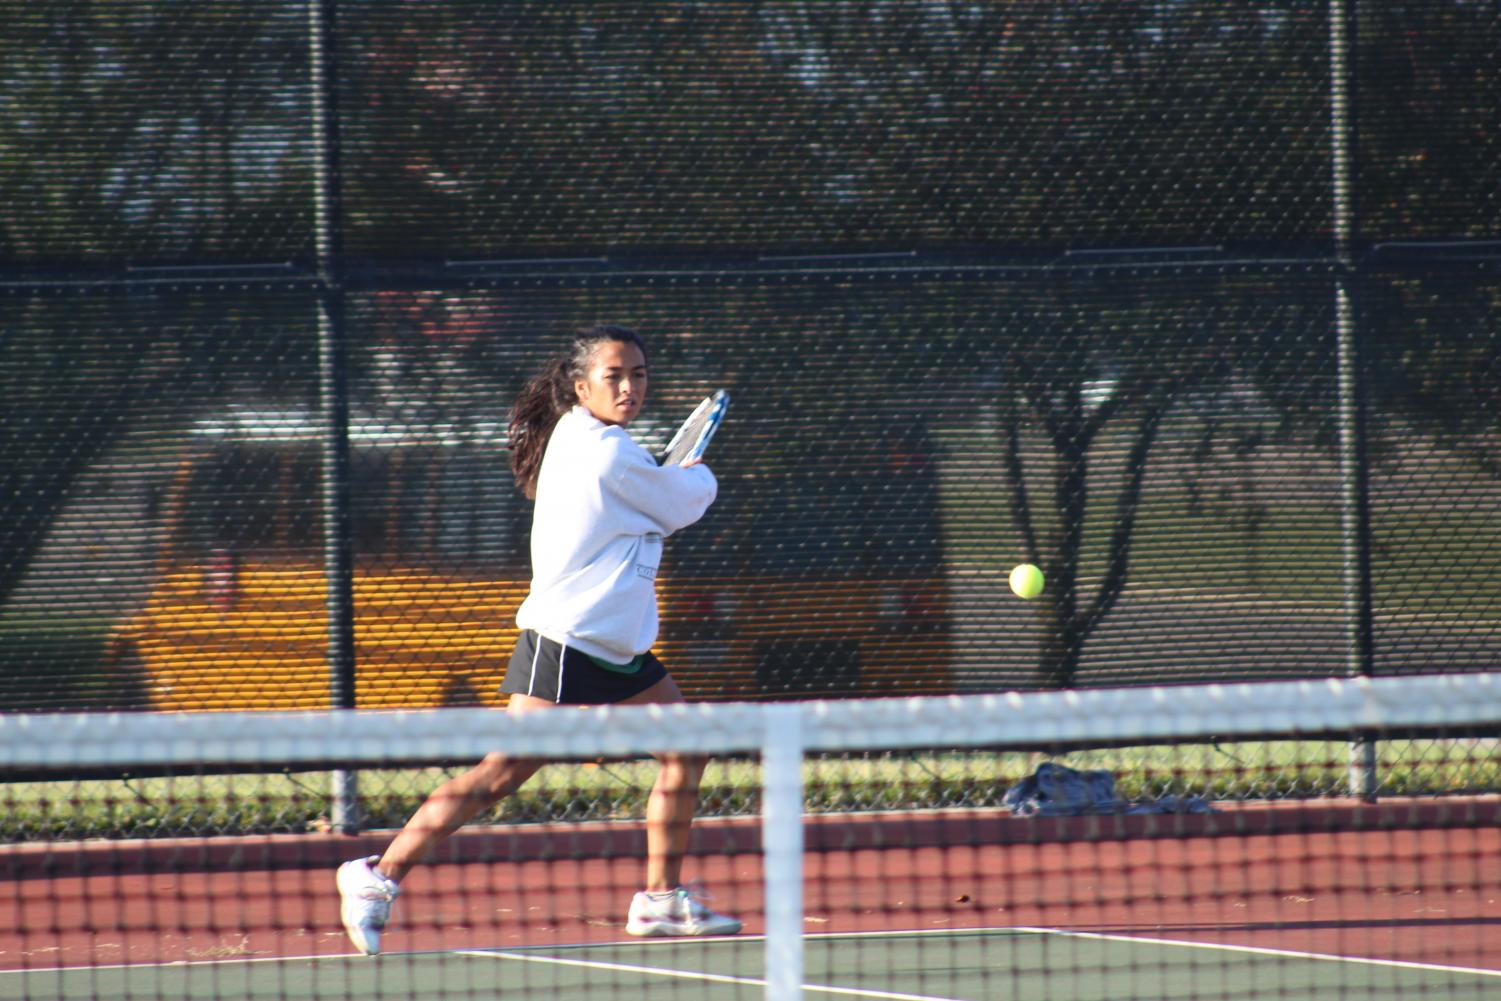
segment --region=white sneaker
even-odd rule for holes
[[[374,869],[373,865],[380,859],[377,855],[345,862],[337,871],[337,884],[341,897],[341,918],[350,940],[362,955],[377,955],[380,951],[381,933],[388,921],[392,904],[399,893],[398,885]]]
[[[739,932],[743,924],[739,919],[711,911],[705,904],[707,894],[697,885],[689,887],[680,887],[666,895],[654,895],[645,891],[636,893],[630,906],[626,931],[631,935],[656,937],[669,936],[729,935]]]

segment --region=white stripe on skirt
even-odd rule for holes
[[[534,695],[534,689],[536,677],[537,664],[540,656],[540,649],[541,639],[540,635],[534,633],[534,654],[531,666],[531,671],[527,693],[529,697]]]

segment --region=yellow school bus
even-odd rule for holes
[[[720,469],[721,496],[703,521],[672,539],[665,557],[660,652],[690,699],[779,699],[899,696],[952,693],[948,589],[944,572],[936,468],[919,439],[900,447],[848,447],[838,464],[797,463],[784,468],[735,469],[732,462]]]
[[[940,550],[935,478],[922,450],[887,454],[834,471],[720,469],[721,496],[704,520],[670,539],[659,585],[662,631],[657,650],[689,699],[711,700],[943,694],[951,690],[947,597]],[[330,705],[327,596],[321,526],[319,428],[307,412],[240,412],[196,426],[168,488],[152,586],[142,607],[116,630],[110,648],[118,670],[141,678],[153,708],[164,710],[320,709]],[[512,485],[502,427],[495,425],[413,425],[370,417],[351,420],[350,490],[357,705],[362,708],[504,705],[499,686],[516,637],[515,614],[528,588],[530,505]]]
[[[110,648],[118,669],[141,676],[153,708],[167,710],[322,708],[330,705],[327,605],[321,523],[319,434],[311,414],[297,411],[245,411],[202,422],[194,429],[162,504],[162,539],[150,590],[142,607],[116,630]],[[502,428],[487,424],[418,426],[371,418],[351,419],[350,492],[358,707],[424,707],[448,704],[503,704],[498,688],[515,639],[514,615],[528,584],[526,533],[531,509],[512,486]]]

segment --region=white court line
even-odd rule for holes
[[[609,972],[633,973],[703,982],[765,987],[767,983],[764,979],[668,969],[630,964],[565,958],[524,953],[483,950],[456,950],[456,954],[517,961],[583,968]],[[845,988],[804,983],[801,988],[806,992],[890,1001],[966,1001],[962,999],[854,988]]]
[[[363,959],[367,958],[354,953],[329,953],[331,954],[230,956],[207,959],[188,959],[123,963],[118,962],[69,966],[12,968],[0,968],[0,977],[19,974],[55,974],[89,972],[107,972],[141,970],[164,970],[239,964],[267,964],[347,959]],[[393,955],[420,955],[424,953],[412,952]],[[446,951],[434,951],[433,954],[446,954]]]
[[[1077,931],[1037,926],[986,926],[970,928],[808,933],[806,939],[882,938],[1013,934],[1042,935],[1209,950],[1276,957],[1501,978],[1501,970],[1226,944],[1119,934]],[[688,945],[689,940],[661,938],[528,946],[512,950],[411,950],[382,954],[389,956],[424,956],[469,955],[661,975],[764,987],[765,980],[667,970],[656,967],[642,967],[530,955],[529,950],[556,952],[630,946],[640,947]],[[235,964],[265,964],[365,959],[352,952],[295,956],[247,956],[175,961],[163,963],[105,964],[37,969],[0,969],[0,979],[20,974],[115,971],[133,969],[198,967]],[[804,984],[805,991],[891,1001],[963,1001],[939,997]],[[748,935],[692,939],[692,944],[757,942],[765,936]]]
[[[381,953],[383,957],[413,957],[472,956],[597,969],[602,971],[638,973],[708,982],[765,987],[767,982],[763,979],[672,970],[658,967],[580,960],[529,954],[527,950],[549,951],[590,950],[624,946],[646,947],[690,944],[689,940],[663,938],[657,939],[530,946],[508,951],[477,949],[438,950],[409,950]],[[0,970],[0,979],[16,974],[53,974],[183,968],[244,964],[269,964],[348,960],[364,963],[368,958],[352,953],[291,956],[247,956],[173,961],[157,963],[123,963],[32,969]],[[804,984],[804,991],[883,1001],[967,1001],[937,996]],[[744,943],[764,940],[764,935],[692,939],[691,943],[700,946],[709,943]],[[866,932],[845,936],[830,933],[826,937],[872,937],[907,933]]]
[[[760,943],[765,941],[765,934],[744,933],[740,934],[693,937],[649,937],[520,946],[502,950],[492,948],[488,950],[522,953],[537,951],[568,951],[631,947],[642,949],[694,946],[699,947],[714,944]],[[1007,926],[978,926],[972,927],[938,928],[829,932],[805,932],[803,937],[810,941],[841,939],[909,937],[930,936],[967,936],[992,935],[1017,930]]]
[[[1007,930],[1032,934],[1059,936],[1100,941],[1113,941],[1137,944],[1154,944],[1184,948],[1210,950],[1285,958],[1293,958],[1324,962],[1375,966],[1433,972],[1444,972],[1489,977],[1501,977],[1501,970],[1363,957],[1359,957],[1291,950],[1118,934],[1072,931],[1054,928],[1017,926]]]
[[[1342,963],[1501,978],[1501,970],[1390,959],[1383,959],[1239,945],[1110,933],[1075,931],[1039,926],[980,926],[970,928],[920,929],[843,932],[807,933],[805,939],[892,938],[898,937],[988,935],[1019,933],[1034,935],[1051,935],[1101,941],[1115,941],[1133,944],[1150,944],[1333,963]],[[753,940],[761,936],[743,936],[738,941]],[[722,941],[738,940],[726,938]],[[675,940],[653,940],[667,942]]]
[[[267,964],[342,961],[364,962],[372,958],[413,957],[438,957],[469,954],[472,950],[441,948],[385,951],[377,957],[367,957],[354,952],[346,952],[292,955],[239,955],[204,958],[130,962],[118,962],[50,967],[0,968],[0,978],[18,974],[48,974],[159,969],[176,969],[244,964]],[[664,938],[636,939],[525,946],[515,947],[514,952],[534,950],[561,951],[633,946],[639,947],[684,945],[690,942],[700,945],[716,942],[752,942],[762,940],[763,936],[735,936],[686,939]]]

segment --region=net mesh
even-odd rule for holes
[[[515,718],[479,709],[324,714],[41,715],[0,717],[0,764],[6,771],[0,990],[14,997],[436,996],[633,997],[645,992],[688,997],[843,996],[923,998],[1481,998],[1495,992],[1501,967],[1491,930],[1501,913],[1501,844],[1495,744],[1501,697],[1494,674],[863,701],[560,710]],[[333,872],[344,860],[383,853],[398,826],[458,768],[494,750],[552,761],[524,791],[445,840],[405,880],[378,960],[355,956],[341,926]],[[626,909],[644,878],[653,754],[711,755],[684,874],[712,893],[707,905],[746,922],[740,936],[637,940],[624,932]],[[337,793],[351,791],[370,828],[355,837],[328,833]],[[391,798],[370,790],[399,773],[415,795]],[[1376,769],[1375,797],[1349,795],[1366,768]],[[971,805],[952,806],[959,786]]]

